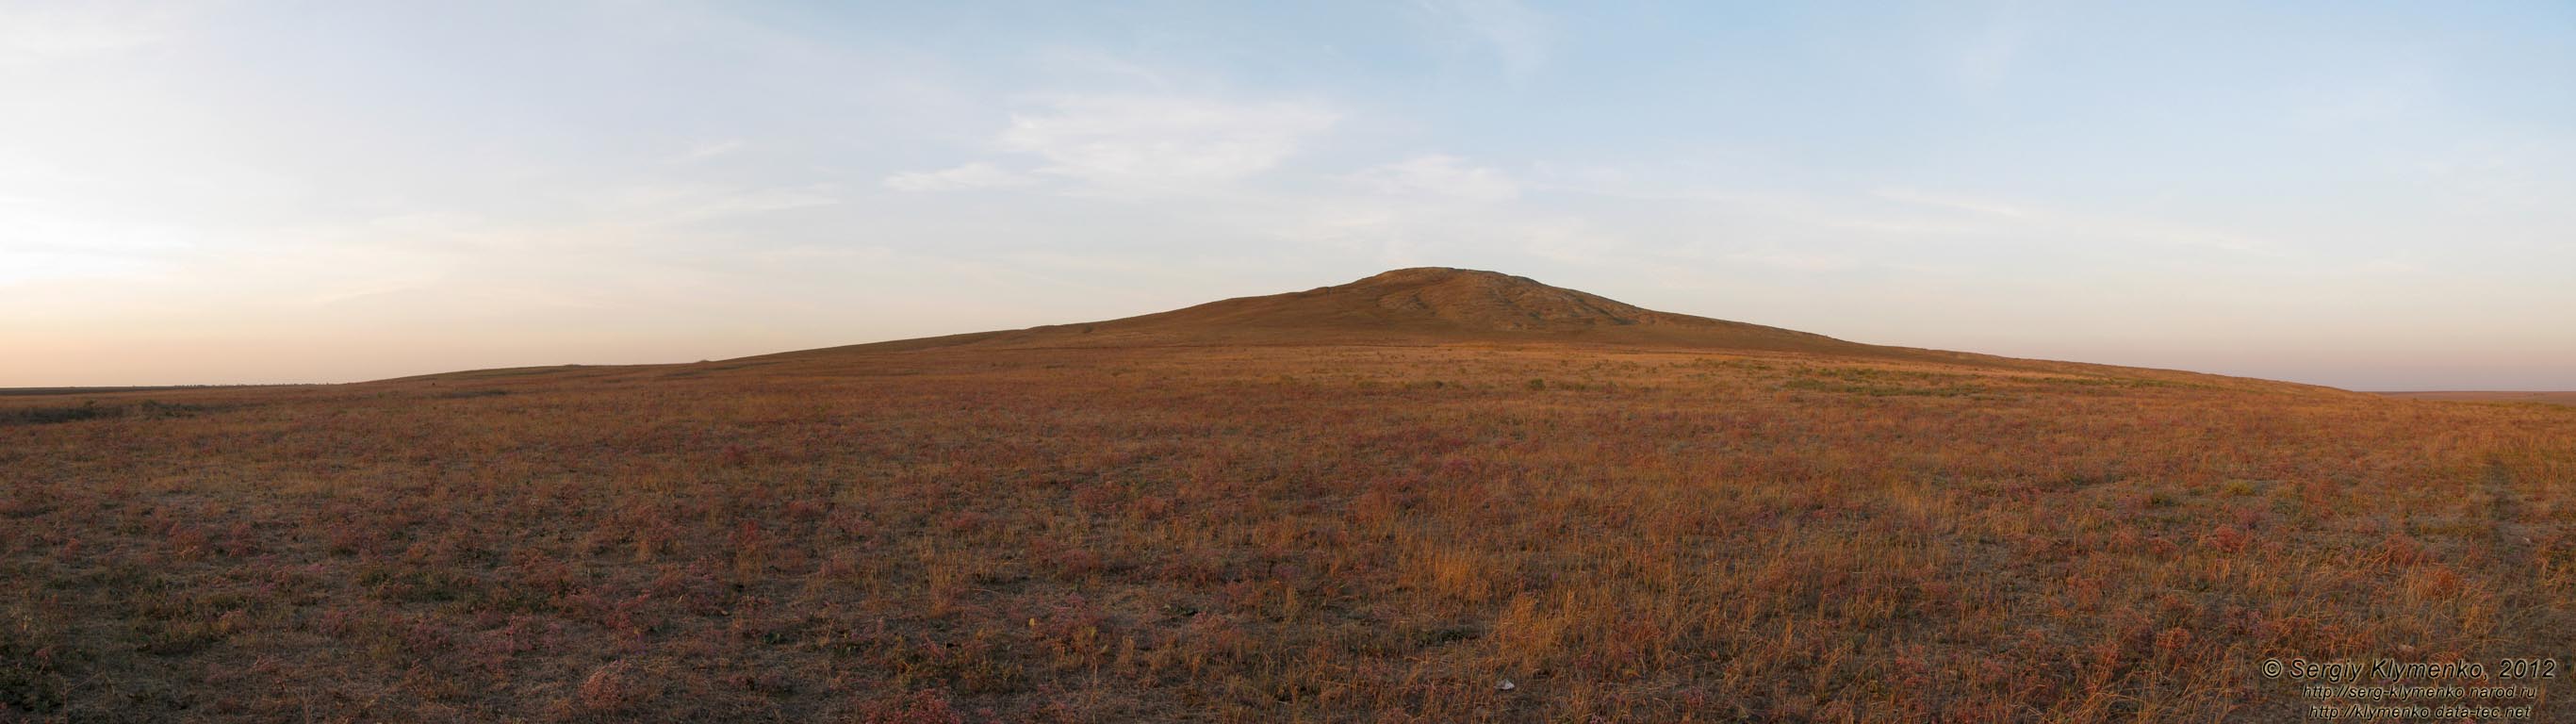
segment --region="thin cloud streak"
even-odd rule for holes
[[[1015,113],[996,143],[1003,149],[1044,159],[1036,173],[1068,178],[1102,190],[1182,190],[1198,184],[1229,182],[1271,169],[1339,121],[1339,114],[1315,104],[1287,101],[1236,102],[1176,97],[1130,96],[1077,96],[1052,99],[1042,111]]]

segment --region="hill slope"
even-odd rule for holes
[[[1589,293],[1551,286],[1523,277],[1488,271],[1427,267],[1394,270],[1346,284],[1290,293],[1228,299],[1170,311],[1105,321],[879,343],[842,348],[877,351],[963,345],[1091,347],[1220,344],[1535,342],[1583,342],[1852,354],[1895,351],[1792,330],[1650,310]]]
[[[2420,402],[2252,381],[2070,365],[2061,373],[1818,355],[1579,343],[1019,347],[967,345],[677,366],[520,368],[364,385],[0,397],[0,721],[737,721],[1191,721],[2293,721],[2315,704],[2299,681],[2259,678],[2258,663],[2277,656],[2566,657],[2575,635],[2576,407]],[[2576,721],[2576,701],[2489,697],[2496,707],[2538,705],[2530,721]]]
[[[851,355],[943,349],[958,351],[1026,349],[1197,346],[1536,344],[1598,346],[1803,355],[1845,360],[1926,363],[2004,370],[2210,382],[2234,378],[2177,371],[2023,359],[1964,352],[1865,344],[1796,330],[1647,309],[1593,294],[1492,271],[1423,267],[1393,270],[1345,284],[1280,294],[1234,298],[1169,311],[1111,320],[872,343],[764,355],[719,363],[731,369],[784,361],[821,362]],[[2238,382],[2295,387],[2308,386],[2252,380]]]
[[[1174,310],[1111,320],[847,345],[680,365],[564,366],[459,371],[380,381],[387,383],[489,383],[505,377],[513,384],[547,384],[563,380],[780,374],[882,374],[891,369],[933,370],[1000,353],[1143,351],[1176,348],[1244,348],[1495,347],[1673,352],[1792,358],[1828,365],[1931,365],[1963,371],[2004,372],[2340,394],[2353,394],[2310,385],[2182,371],[2015,358],[1965,352],[1865,344],[1795,330],[1646,309],[1601,296],[1490,271],[1427,267],[1394,270],[1345,284],[1288,293],[1227,299]]]
[[[363,384],[0,396],[0,721],[550,720],[1006,721],[2291,721],[2318,704],[2300,680],[2259,678],[2255,664],[2273,657],[2566,658],[2576,634],[2576,567],[2576,407],[2427,403],[2259,380],[1888,348],[1652,310],[1491,273],[1408,269],[1350,284],[1118,320],[693,364],[492,369]],[[2533,721],[2576,721],[2568,697],[2487,695],[2479,705],[2530,708]]]

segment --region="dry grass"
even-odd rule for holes
[[[1069,721],[2204,721],[2294,718],[2297,688],[2256,674],[2264,657],[2562,658],[2576,627],[2576,408],[2422,402],[2189,375],[2059,373],[1601,348],[1448,346],[858,352],[743,364],[498,371],[345,387],[128,393],[99,399],[0,397],[0,719],[298,721],[765,719],[876,722]],[[2560,696],[2538,718],[2576,718]]]
[[[2384,392],[2379,394],[2411,399],[2501,403],[2538,403],[2568,405],[2576,405],[2576,391],[2531,392],[2483,391],[2432,391],[2428,392]]]

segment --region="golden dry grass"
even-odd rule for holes
[[[2576,405],[2576,391],[2549,391],[2527,392],[2499,391],[2428,391],[2424,392],[2384,392],[2379,394],[2409,399],[2504,403],[2538,403],[2568,405]]]
[[[863,721],[2245,721],[2296,717],[2298,688],[2256,673],[2263,658],[2570,656],[2576,619],[2576,408],[2416,402],[2284,384],[2072,367],[2057,371],[1609,347],[1454,345],[867,351],[672,367],[501,370],[351,386],[110,394],[85,414],[66,396],[0,398],[0,708],[28,721],[606,721],[637,717]],[[2576,717],[2562,695],[2542,705],[2540,721]]]

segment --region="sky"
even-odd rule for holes
[[[890,339],[1124,317],[1229,297],[1305,290],[1411,265],[1493,269],[1657,309],[1819,332],[1855,341],[2263,377],[2362,389],[2576,389],[2576,6],[2561,2],[2172,2],[1524,3],[1507,0],[1274,3],[188,2],[0,0],[0,386],[343,382],[473,368],[694,361]]]

